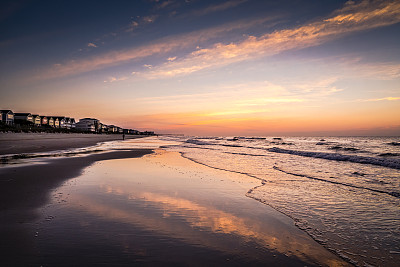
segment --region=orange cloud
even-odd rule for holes
[[[393,100],[388,104],[377,105],[371,102],[365,102],[366,107],[360,106],[348,105],[348,103],[324,103],[325,107],[322,109],[318,107],[292,107],[293,104],[285,105],[281,109],[275,110],[271,109],[259,110],[219,110],[207,112],[198,112],[162,113],[147,115],[138,115],[125,119],[126,124],[145,129],[151,129],[157,132],[168,133],[181,133],[197,135],[251,135],[286,134],[309,134],[315,132],[330,132],[333,134],[339,131],[350,133],[360,133],[361,129],[366,134],[371,130],[380,128],[387,129],[398,123],[398,113],[392,111],[398,109],[397,98],[386,98]]]
[[[372,99],[358,100],[364,102],[369,102],[384,101],[393,101],[400,100],[400,97],[386,97],[382,98]]]
[[[390,25],[400,22],[400,1],[363,1],[357,4],[349,2],[341,9],[334,12],[331,17],[292,29],[287,29],[265,34],[259,37],[250,36],[241,42],[227,44],[219,43],[207,48],[194,51],[185,57],[159,66],[143,75],[148,78],[172,77],[172,76],[189,74],[201,70],[214,67],[218,67],[237,62],[254,59],[263,56],[271,56],[287,50],[298,49],[315,46],[349,33]],[[240,22],[163,39],[152,44],[124,51],[117,51],[87,59],[75,60],[66,63],[60,64],[45,72],[47,74],[42,78],[57,77],[90,71],[160,54],[167,54],[178,49],[190,47],[219,36],[224,32],[240,29],[245,29],[266,21],[271,20],[270,18],[245,22]]]
[[[218,43],[209,48],[198,50],[193,52],[184,58],[173,62],[166,63],[146,75],[150,78],[170,77],[172,76],[186,74],[213,67],[218,67],[237,62],[254,59],[263,56],[269,56],[277,54],[283,51],[294,49],[300,49],[321,44],[325,42],[353,32],[385,26],[400,22],[400,2],[394,1],[387,2],[377,1],[372,2],[368,1],[364,1],[357,4],[348,2],[343,9],[334,12],[332,17],[295,28],[277,31],[258,37],[250,36],[242,42],[226,44]]]
[[[256,19],[249,21],[239,21],[235,23],[231,23],[203,30],[196,31],[191,33],[168,37],[156,41],[156,42],[142,46],[130,49],[110,52],[92,57],[84,59],[71,60],[63,63],[54,64],[51,68],[44,70],[41,75],[36,78],[45,79],[66,76],[95,70],[113,66],[124,63],[160,54],[168,54],[172,51],[177,51],[183,48],[197,46],[198,44],[219,36],[224,33],[240,29],[245,29],[271,20],[276,18],[269,17],[271,18]],[[136,23],[132,23],[136,28]]]

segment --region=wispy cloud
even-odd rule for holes
[[[331,16],[296,28],[281,30],[265,34],[259,37],[250,36],[239,42],[226,44],[222,43],[217,43],[209,47],[195,50],[187,55],[154,67],[146,73],[142,73],[142,77],[153,79],[185,75],[205,69],[219,67],[234,63],[278,54],[285,51],[315,46],[353,32],[376,28],[400,22],[400,1],[363,1],[358,3],[349,2],[341,9],[333,12]],[[197,44],[219,36],[228,31],[250,28],[261,20],[253,20],[246,23],[241,22],[194,32],[184,35],[165,38],[152,44],[128,50],[111,52],[91,58],[79,60],[73,60],[46,71],[45,78],[57,77],[90,71],[156,55],[170,53],[179,49],[191,47]],[[396,68],[392,70],[396,73]]]
[[[338,81],[338,77],[333,77],[323,78],[323,77],[319,79],[314,79],[306,81],[305,82],[303,78],[301,83],[297,81],[293,84],[286,85],[291,88],[292,88],[293,92],[296,92],[303,95],[312,95],[315,97],[322,97],[331,95],[338,92],[343,91],[343,89],[337,88],[334,84]]]
[[[90,43],[87,44],[88,47],[92,47],[96,48],[98,46],[95,44],[90,42]]]
[[[58,63],[57,68],[52,67],[43,71],[43,75],[37,78],[47,79],[50,78],[61,77],[74,74],[87,72],[124,63],[130,61],[144,58],[160,54],[166,54],[184,48],[191,47],[195,47],[199,44],[233,31],[247,29],[260,24],[276,19],[276,17],[269,17],[271,18],[256,19],[245,21],[239,21],[234,23],[230,23],[208,29],[195,31],[187,34],[178,35],[164,38],[147,45],[125,50],[115,51],[84,59],[71,60],[63,63]]]
[[[165,1],[164,1],[160,3],[157,6],[156,4],[156,9],[162,9],[167,7],[170,6],[176,2],[172,0],[167,0]]]
[[[154,23],[158,16],[159,15],[149,15],[151,16],[146,16],[142,18],[142,21],[145,23]]]
[[[400,100],[400,97],[384,97],[384,98],[368,99],[363,99],[357,100],[360,102],[370,102],[385,101],[396,101]]]
[[[400,78],[400,64],[396,63],[385,62],[379,63],[361,63],[357,64],[356,63],[357,69],[353,71],[356,71],[359,76],[362,76],[366,78],[371,77],[376,77],[383,80],[389,80],[393,79]]]
[[[224,2],[226,3],[217,4],[209,6],[203,9],[197,10],[189,14],[191,16],[195,15],[200,16],[208,14],[225,10],[232,8],[233,8],[244,3],[248,1],[249,0],[232,0],[228,1]]]
[[[132,21],[128,26],[125,31],[127,32],[131,32],[135,30],[135,29],[139,27],[139,23],[136,21]]]
[[[237,62],[254,59],[263,56],[271,56],[287,50],[298,49],[319,45],[330,40],[335,39],[350,33],[389,25],[400,22],[400,2],[396,1],[363,1],[357,4],[349,2],[341,9],[334,12],[329,18],[318,21],[292,29],[288,29],[277,31],[263,35],[259,37],[251,36],[240,42],[227,44],[219,43],[215,44],[211,47],[195,51],[180,60],[164,64],[148,74],[150,78],[170,77],[188,74],[201,70],[214,67],[218,67]]]
[[[150,16],[145,16],[141,18],[139,17],[129,23],[129,25],[125,28],[125,32],[132,32],[143,25],[148,24],[154,23],[158,17],[158,15],[148,15]]]
[[[230,84],[214,85],[209,87],[202,87],[202,93],[184,94],[164,96],[158,96],[129,99],[124,99],[128,103],[135,103],[135,106],[145,109],[150,106],[155,110],[163,110],[168,109],[185,112],[189,110],[206,114],[212,114],[221,116],[240,115],[256,113],[264,113],[268,111],[286,108],[290,103],[292,108],[298,105],[304,105],[305,102],[313,103],[318,102],[321,98],[326,96],[326,89],[331,87],[326,81],[315,79],[313,83],[320,84],[326,84],[326,87],[319,90],[315,89],[307,94],[292,85],[285,86],[266,81],[258,82],[252,82],[244,84]]]
[[[123,81],[128,79],[129,78],[125,76],[123,77],[116,77],[112,76],[112,77],[107,78],[109,79],[104,80],[104,83],[110,83],[114,82]]]

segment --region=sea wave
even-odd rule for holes
[[[284,173],[292,175],[306,178],[319,181],[326,182],[328,183],[341,185],[354,188],[367,190],[378,193],[387,194],[394,197],[399,198],[400,198],[400,192],[392,191],[388,192],[388,191],[373,189],[375,188],[370,188],[362,186],[359,186],[349,183],[334,181],[316,177],[313,177],[308,175],[291,172],[283,169],[277,166],[274,166],[273,168]],[[362,174],[357,173],[357,174],[362,176]]]
[[[362,164],[370,164],[385,167],[396,169],[400,169],[400,161],[395,159],[383,158],[379,158],[363,156],[351,155],[345,155],[337,153],[313,152],[283,149],[274,147],[266,149],[267,151],[275,153],[280,153],[296,155],[306,157],[318,158],[330,160],[340,161],[344,161]]]

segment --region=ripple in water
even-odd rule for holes
[[[173,140],[182,141],[182,145],[176,145],[168,148],[182,152],[185,156],[208,166],[235,172],[245,173],[264,182],[261,185],[248,191],[248,196],[271,206],[292,218],[298,226],[327,248],[358,266],[397,266],[400,261],[400,181],[400,153],[399,138],[368,138],[358,137],[344,138],[334,137],[305,138],[288,137],[277,139],[270,137],[236,138],[223,138],[193,138],[188,142],[183,138]]]

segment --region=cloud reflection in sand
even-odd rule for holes
[[[260,215],[260,209],[267,208],[245,197],[243,187],[226,179],[228,175],[231,180],[242,179],[246,186],[250,186],[245,177],[219,172],[220,177],[215,177],[216,172],[212,172],[214,179],[209,180],[210,173],[203,173],[207,168],[200,166],[180,157],[178,153],[160,153],[140,159],[119,160],[103,162],[94,166],[79,179],[85,183],[83,187],[70,197],[69,203],[73,208],[102,220],[117,222],[147,230],[171,238],[179,239],[187,244],[209,248],[229,253],[237,253],[237,244],[253,244],[260,249],[246,251],[246,255],[253,257],[264,250],[297,258],[307,262],[320,262],[332,266],[342,266],[341,262],[321,248],[316,249],[314,243],[302,233],[287,227],[290,223],[277,220],[269,220],[267,216]],[[221,192],[219,196],[214,192]]]

